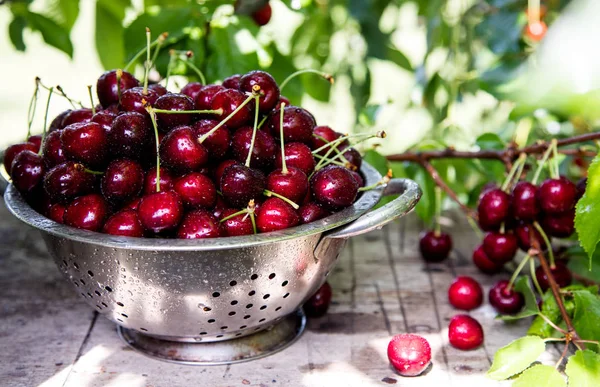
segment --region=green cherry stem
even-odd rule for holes
[[[146,106],[146,110],[149,114],[151,119],[154,131],[155,136],[156,152],[156,192],[160,192],[160,157],[159,150],[160,146],[158,128],[156,120],[156,114],[154,110],[151,106]]]
[[[222,109],[210,110],[172,110],[158,109],[154,109],[155,114],[156,113],[169,114],[196,114],[194,113],[203,114],[211,114],[220,115],[224,114]]]
[[[143,95],[147,94],[148,86],[148,79],[151,66],[152,65],[151,60],[151,33],[150,29],[146,26],[146,60],[144,64]]]
[[[392,171],[393,170],[389,169],[386,175],[380,180],[374,184],[370,185],[371,186],[360,187],[358,190],[359,192],[368,191],[376,188],[382,185],[388,184],[392,177]]]
[[[533,281],[534,285],[540,296],[541,297],[543,297],[544,293],[539,283],[535,274],[535,264],[533,259],[530,259],[529,261],[530,265],[530,269],[531,277]]]
[[[43,148],[43,144],[46,138],[47,130],[47,124],[49,108],[50,103],[53,92],[53,88],[50,88],[47,100],[46,105],[44,120],[42,137],[41,141],[42,145],[38,151],[38,155],[42,155]]]
[[[245,166],[249,168],[252,154],[255,143],[256,135],[258,128],[259,105],[259,103],[260,95],[255,95],[253,94],[256,102],[255,111],[255,116],[252,136],[249,151],[246,159]],[[253,87],[253,91],[254,93],[254,89]],[[259,91],[260,87],[258,90]]]
[[[301,75],[302,74],[311,73],[319,75],[323,78],[328,81],[333,85],[334,81],[334,79],[332,75],[317,70],[311,69],[306,69],[304,70],[300,70],[293,73],[286,78],[280,85],[280,90],[283,90],[287,83],[297,76]]]
[[[555,141],[552,147],[553,151],[553,156],[552,165],[554,168],[552,177],[557,180],[560,176],[559,166],[558,157],[557,145]]]
[[[337,157],[340,157],[342,160],[343,165],[345,165],[349,163],[349,162],[345,157],[343,154],[344,153],[336,148]],[[319,135],[317,135],[313,133],[313,136],[318,139],[326,143],[327,144],[331,143],[331,141],[329,141],[323,137]]]
[[[78,107],[74,105],[76,104],[79,105],[80,108],[82,108],[85,106],[80,102],[75,100],[69,97],[60,85],[57,85],[56,88],[62,97],[63,97],[71,104],[73,108],[77,108]]]
[[[134,63],[138,61],[144,54],[147,50],[147,48],[144,48],[139,51],[136,54],[126,65],[123,69],[124,71],[128,71]],[[160,40],[162,35],[161,34],[155,41],[150,44],[151,49],[152,48],[158,45],[159,40]],[[163,40],[167,38],[165,36],[165,38]]]
[[[442,197],[441,187],[437,186],[435,188],[435,220],[434,235],[438,238],[441,234],[441,225],[440,221],[441,217]]]
[[[338,165],[339,166],[346,167],[347,164],[344,163],[340,161],[329,159],[330,164]],[[326,158],[320,155],[316,154],[317,155],[313,155],[313,157],[318,158],[316,159],[322,160]]]
[[[95,175],[103,175],[104,173],[105,172],[91,170],[87,168],[86,168],[83,170],[87,173],[89,173]]]
[[[286,175],[288,171],[285,158],[284,139],[283,124],[284,118],[284,114],[285,102],[282,102],[280,106],[280,146],[281,150],[282,168],[282,174]]]
[[[552,148],[556,146],[557,142],[557,140],[556,139],[552,139],[551,143],[543,155],[543,156],[537,168],[533,178],[531,182],[535,186],[539,178],[541,173],[553,149]]]
[[[520,273],[527,263],[531,257],[529,254],[526,254],[513,273],[507,286],[507,289],[512,289],[515,281]]]
[[[540,312],[540,313],[537,314],[552,327],[564,335],[565,334],[568,332],[558,326],[547,317],[547,316]]]
[[[35,85],[34,92],[30,100],[30,103],[28,109],[28,127],[27,136],[25,140],[26,142],[31,135],[31,129],[33,121],[35,114],[37,103],[39,92],[40,82],[40,78],[36,77],[35,81]]]
[[[551,269],[555,269],[555,262],[553,250],[549,239],[547,235],[543,229],[537,221],[534,221],[533,224],[542,237],[546,246],[547,246],[549,258],[550,267]],[[531,232],[530,235],[530,239],[532,235],[532,233]]]
[[[186,56],[186,59],[184,60],[180,58],[177,58],[182,61],[186,64],[186,65],[194,71],[198,77],[202,85],[206,85],[206,79],[204,75],[200,69],[192,63],[190,59],[193,57],[193,54],[190,50],[189,53],[192,53],[192,55]]]
[[[164,33],[160,34],[156,41],[156,48],[153,55],[151,60],[151,64],[150,68],[152,68],[156,62],[159,53],[162,47],[168,36],[168,32],[162,32]]]
[[[168,52],[170,57],[167,67],[167,72],[165,78],[165,88],[169,88],[168,87],[170,76],[176,59],[176,51],[172,49]]]
[[[526,154],[522,153],[517,160],[513,165],[510,171],[501,187],[502,191],[507,192],[507,191],[512,184],[515,176],[517,172],[521,165],[525,162],[526,158]]]
[[[87,86],[88,90],[88,93],[90,100],[92,112],[92,115],[95,115],[96,113],[94,101],[92,91],[92,86],[90,85]]]
[[[123,74],[123,70],[121,69],[117,69],[116,72],[116,81],[118,98],[118,102],[120,105],[121,101],[122,92],[121,87],[121,79]]]
[[[256,234],[257,234],[257,229],[255,216],[254,211],[253,211],[249,213],[249,214],[251,221],[253,229],[253,233]]]
[[[291,205],[295,210],[299,209],[299,205],[282,195],[281,195],[269,190],[264,190],[263,193],[265,196],[270,197],[274,196],[286,202]]]
[[[240,215],[248,213],[248,209],[243,209],[230,215],[221,219],[219,222],[221,223],[226,221],[239,215]]]
[[[263,125],[267,120],[267,119],[271,116],[267,115],[264,117],[263,118],[258,125],[258,128],[261,129]]]

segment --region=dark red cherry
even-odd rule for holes
[[[358,151],[354,148],[347,148],[343,153],[344,158],[348,161],[349,165],[346,165],[346,167],[353,171],[359,170],[362,164],[362,157]]]
[[[137,211],[139,204],[140,200],[141,202],[141,197],[138,197],[129,202],[124,206],[123,206],[122,210],[129,209],[131,209]]]
[[[101,75],[97,82],[96,88],[98,97],[101,104],[105,108],[113,104],[117,104],[119,101],[119,89],[121,93],[128,89],[139,86],[139,81],[130,73],[123,71],[120,79],[119,88],[117,82],[117,70],[110,70]]]
[[[48,206],[46,210],[44,215],[48,218],[58,223],[64,223],[64,213],[66,209],[66,205],[62,203],[53,203]]]
[[[34,144],[37,150],[33,152],[38,152],[42,144],[42,135],[31,135],[27,140],[28,143]]]
[[[302,224],[310,223],[317,220],[321,219],[329,215],[331,213],[326,210],[321,206],[314,202],[308,202],[308,203],[301,205],[298,211],[299,217],[300,215],[300,220]]]
[[[222,109],[222,113],[219,117],[223,119],[228,116],[240,106],[248,98],[245,94],[236,89],[226,89],[216,93],[211,102],[211,109],[214,110]],[[253,119],[254,103],[251,101],[236,113],[227,121],[227,125],[233,129],[238,128],[248,123]]]
[[[489,259],[499,264],[503,264],[511,261],[514,257],[518,248],[517,239],[514,235],[509,233],[490,232],[486,234],[483,240],[483,249]]]
[[[133,237],[144,237],[144,230],[139,220],[137,211],[132,209],[124,209],[110,216],[103,226],[102,232],[108,234],[113,235]]]
[[[147,89],[145,94],[143,88],[144,87],[134,87],[123,92],[121,98],[120,102],[119,107],[121,111],[132,112],[137,112],[141,114],[147,114],[145,107],[148,105],[153,107],[160,96],[152,89]]]
[[[308,317],[317,318],[325,315],[330,305],[332,297],[332,289],[328,282],[325,282],[306,302],[303,306],[304,311]]]
[[[576,186],[577,192],[576,201],[577,201],[585,194],[587,183],[587,176],[586,178],[582,178],[577,182]]]
[[[223,199],[221,195],[217,195],[217,200],[215,205],[212,211],[214,218],[221,219],[222,217],[223,212],[228,209],[228,206],[224,199]]]
[[[303,143],[297,142],[289,143],[284,145],[285,159],[287,167],[294,167],[299,169],[308,176],[313,172],[316,165],[316,163],[309,147]],[[281,151],[276,152],[275,165],[278,169],[282,167]]]
[[[298,225],[300,221],[300,218],[292,206],[281,199],[275,197],[271,197],[261,204],[257,212],[256,221],[257,227],[260,232],[267,232],[285,229]]]
[[[230,133],[227,126],[223,125],[205,139],[202,143],[208,151],[212,162],[215,159],[222,159],[227,153],[229,149],[231,139],[230,138]],[[220,122],[212,119],[201,119],[192,125],[195,135],[199,138],[214,128]]]
[[[220,186],[221,179],[224,171],[228,167],[232,165],[238,165],[242,164],[240,163],[236,160],[229,159],[221,162],[217,165],[213,172],[214,177],[214,181]]]
[[[63,129],[64,127],[62,123],[65,117],[71,110],[72,109],[69,109],[62,112],[54,118],[50,125],[48,129],[48,132],[54,132],[52,131]]]
[[[103,110],[98,112],[92,116],[91,121],[98,124],[102,126],[102,127],[107,133],[111,130],[113,122],[117,116],[116,114],[111,112],[107,110]]]
[[[449,342],[454,347],[461,350],[472,350],[478,348],[483,343],[484,337],[483,328],[479,322],[469,315],[461,314],[462,315],[457,315],[452,318],[449,324],[448,333]]]
[[[195,101],[197,96],[200,92],[204,86],[199,82],[189,82],[181,89],[181,93],[185,95],[186,95],[192,99],[192,101]]]
[[[280,95],[280,91],[276,81],[269,73],[259,70],[255,70],[246,74],[240,78],[240,84],[239,89],[244,92],[251,93],[254,85],[260,86],[259,111],[264,114],[269,113],[278,103]]]
[[[10,174],[12,164],[17,155],[22,152],[28,150],[32,152],[36,153],[36,147],[33,143],[25,142],[24,143],[20,143],[12,145],[6,148],[4,155],[3,162],[6,171]]]
[[[481,306],[483,299],[483,290],[480,284],[476,280],[471,277],[465,276],[459,276],[453,281],[448,290],[448,297],[450,304],[459,309],[466,310],[471,310]]]
[[[310,189],[314,199],[326,208],[335,211],[349,206],[353,204],[358,193],[358,184],[348,169],[339,166],[331,165],[316,172],[310,180]]]
[[[157,83],[153,83],[155,84],[150,84],[148,87],[148,89],[153,90],[158,96],[162,96],[168,93],[168,90],[163,86]]]
[[[236,208],[244,208],[248,205],[249,201],[254,199],[256,201],[262,196],[265,186],[265,176],[258,170],[249,168],[243,165],[234,164],[225,169],[220,180],[221,193],[227,202],[232,206]]]
[[[307,144],[311,144],[313,140],[313,130],[316,125],[314,118],[311,114],[304,109],[294,106],[287,106],[284,108],[283,127],[284,138],[285,142],[301,142]],[[271,115],[269,119],[269,124],[272,135],[278,139],[280,136],[280,108],[276,108]]]
[[[199,142],[197,137],[191,127],[187,126],[182,126],[172,130],[165,136],[160,145],[160,157],[164,165],[176,171],[185,172],[189,172],[197,169],[207,163],[209,155],[207,149]]]
[[[563,261],[557,260],[554,268],[550,268],[550,270],[554,279],[559,287],[565,287],[571,284],[572,280],[572,275],[570,271]],[[535,269],[535,275],[538,282],[541,288],[544,292],[551,287],[547,276],[540,265]]]
[[[387,352],[389,361],[399,374],[403,376],[418,376],[428,368],[431,363],[431,348],[428,342],[424,337],[414,334],[401,334],[393,337],[388,345]]]
[[[144,181],[143,190],[143,194],[146,195],[156,192],[156,167],[155,167],[148,170],[145,177]],[[168,169],[161,166],[160,169],[160,191],[167,191],[172,189],[174,179],[171,173]]]
[[[363,177],[361,176],[359,172],[355,171],[350,171],[355,179],[359,185],[359,187],[364,187],[365,185]]]
[[[313,130],[313,135],[310,143],[312,150],[316,150],[329,143],[339,138],[341,135],[328,126],[316,126]],[[326,147],[318,152],[322,157],[326,154],[330,147]],[[338,147],[339,150],[343,146],[348,146],[349,144],[348,140],[344,140]]]
[[[210,110],[212,101],[215,95],[219,92],[226,89],[226,88],[220,85],[206,85],[199,92],[194,100],[195,102],[195,106],[197,110]],[[226,116],[221,115],[222,118]]]
[[[95,167],[103,165],[106,161],[108,150],[108,136],[106,131],[99,124],[92,122],[68,125],[61,132],[60,140],[64,155],[68,159],[86,164]]]
[[[104,197],[112,204],[121,204],[129,201],[140,194],[144,181],[144,172],[140,164],[135,161],[127,159],[119,159],[111,162],[108,166],[101,180],[101,191]]]
[[[235,216],[224,221],[220,221],[221,235],[224,236],[235,236],[250,235],[254,233],[251,219],[249,215],[245,214],[240,214]],[[236,213],[239,210],[233,209],[225,209],[221,214],[221,220]]]
[[[490,259],[485,252],[482,245],[479,245],[474,251],[472,257],[473,262],[478,269],[482,272],[486,274],[494,274],[498,273],[503,269],[503,265],[495,262]]]
[[[183,205],[179,196],[175,191],[160,191],[144,196],[140,201],[138,208],[138,217],[144,229],[157,234],[166,231],[174,229],[178,226],[183,216]]]
[[[251,16],[255,23],[259,26],[263,26],[269,23],[270,20],[272,15],[272,9],[270,4],[266,3],[265,5],[258,10],[252,13]]]
[[[119,107],[117,103],[115,103],[106,108],[103,109],[101,105],[97,105],[96,108],[96,112],[103,111],[105,111],[114,114],[119,114],[120,112]]]
[[[51,168],[67,160],[64,154],[60,138],[63,130],[58,130],[47,134],[46,138],[43,145],[42,153],[42,157],[44,161],[47,168]]]
[[[93,174],[86,172],[85,168],[82,164],[69,161],[57,165],[47,172],[43,179],[43,185],[46,192],[52,201],[59,201],[66,202],[77,196],[88,194],[94,190],[96,178]]]
[[[175,94],[171,93],[162,96],[157,99],[154,105],[156,109],[175,111],[183,111],[194,110],[194,102],[187,96],[183,94]],[[178,113],[174,114],[162,113],[157,113],[158,125],[162,131],[167,132],[176,127],[184,125],[189,125],[193,122],[195,114],[191,113]]]
[[[173,185],[173,190],[179,194],[184,205],[190,208],[213,208],[217,199],[216,187],[210,178],[200,173],[194,172],[178,178]]]
[[[282,169],[277,169],[271,172],[267,177],[266,189],[276,193],[296,203],[301,203],[303,200],[308,190],[308,179],[302,171],[296,168],[290,167],[285,174]]]
[[[155,143],[150,121],[148,117],[136,112],[128,112],[118,116],[114,121],[112,126],[108,134],[108,141],[111,154],[122,157],[139,160],[142,156],[144,151],[149,143]]]
[[[524,305],[524,298],[522,294],[514,290],[508,288],[509,281],[505,280],[501,280],[494,285],[490,290],[488,296],[490,304],[501,314],[515,314],[519,312]]]
[[[540,218],[540,223],[545,232],[549,235],[558,238],[566,238],[570,236],[574,233],[575,229],[574,224],[575,214],[575,210],[571,209],[563,213],[553,214],[543,214],[541,220]]]
[[[557,179],[546,179],[540,186],[538,192],[538,200],[543,211],[549,214],[557,214],[566,212],[570,210],[574,207],[577,195],[577,189],[574,183],[564,177]]]
[[[81,109],[73,110],[66,114],[61,124],[62,128],[64,128],[72,124],[79,123],[85,123],[90,121],[93,115],[92,109],[86,108]]]
[[[478,217],[481,228],[485,231],[491,231],[496,230],[509,218],[511,207],[510,196],[500,189],[491,189],[481,195],[478,206]]]
[[[221,236],[220,231],[220,226],[218,221],[212,214],[212,213],[206,210],[197,210],[190,212],[185,216],[178,229],[177,233],[177,237],[181,239],[191,239],[214,238]]]
[[[41,184],[45,171],[45,166],[42,157],[38,154],[29,150],[24,150],[19,153],[13,161],[10,175],[12,179],[12,182],[19,192],[23,194],[27,194],[31,192]]]
[[[423,232],[419,239],[419,247],[422,257],[428,262],[440,262],[446,259],[449,255],[452,249],[452,240],[449,234],[443,233],[441,232],[438,234],[434,231]]]
[[[250,164],[251,167],[256,168],[269,168],[273,163],[278,150],[277,145],[273,137],[263,131],[257,131],[256,133]],[[252,144],[253,128],[249,127],[244,127],[237,130],[233,136],[231,146],[233,155],[235,159],[242,163],[245,163],[249,151]]]
[[[521,222],[514,230],[518,245],[522,250],[526,252],[532,247],[531,243],[530,234],[530,230],[533,230],[534,236],[538,241],[543,248],[544,246],[544,242],[540,233],[529,223]]]
[[[89,194],[77,198],[67,206],[64,215],[64,223],[67,225],[78,228],[93,231],[99,231],[102,227],[109,211],[108,205],[102,196],[98,194]]]
[[[518,219],[529,221],[535,220],[540,211],[537,199],[537,187],[529,182],[521,181],[514,187],[512,194],[512,208],[514,217]]]
[[[240,89],[240,84],[241,74],[234,74],[229,77],[225,78],[222,83],[222,86],[226,88],[238,90]]]

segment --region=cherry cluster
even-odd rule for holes
[[[320,219],[353,204],[364,184],[358,171],[362,161],[360,153],[350,146],[348,138],[326,126],[317,126],[313,115],[302,107],[291,106],[270,74],[262,71],[252,71],[244,75],[234,75],[217,84],[188,83],[179,93],[170,92],[161,84],[142,85],[131,73],[114,69],[103,74],[96,83],[99,106],[65,111],[52,120],[44,137],[32,136],[25,142],[7,147],[4,164],[15,186],[33,208],[54,221],[82,229],[132,237],[172,237],[192,239],[245,235],[285,229]]]

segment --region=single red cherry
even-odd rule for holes
[[[257,131],[255,136],[250,164],[253,168],[267,168],[271,167],[278,152],[277,145],[273,137],[263,131]],[[234,158],[240,162],[245,163],[252,144],[253,128],[249,127],[244,127],[237,130],[232,137],[231,147]]]
[[[362,157],[358,151],[354,148],[349,147],[351,148],[343,148],[343,155],[346,160],[347,160],[349,164],[345,166],[353,171],[359,170],[362,164]]]
[[[280,91],[276,81],[269,73],[259,70],[255,70],[243,75],[240,79],[240,84],[239,89],[244,92],[248,93],[252,93],[254,84],[260,86],[259,109],[260,113],[267,114],[277,105],[280,95]]]
[[[63,129],[64,127],[62,123],[65,117],[71,110],[72,109],[69,109],[62,112],[53,119],[48,129],[48,132],[54,132],[52,131]]]
[[[221,109],[223,113],[220,115],[221,119],[227,117],[242,105],[242,103],[247,99],[247,95],[237,89],[227,89],[217,92],[213,97],[211,104],[211,109],[216,110]],[[238,128],[251,122],[253,115],[255,103],[251,101],[237,112],[227,121],[227,125],[231,128]]]
[[[261,204],[257,212],[256,221],[257,227],[260,232],[267,232],[285,229],[298,225],[300,221],[299,216],[291,205],[281,199],[275,197],[271,197]]]
[[[152,90],[160,96],[162,96],[168,93],[168,90],[163,86],[157,83],[153,83],[155,84],[150,84],[148,87],[148,89]]]
[[[549,235],[558,238],[566,238],[570,236],[574,233],[575,229],[574,223],[575,215],[575,210],[571,209],[563,213],[555,214],[543,214],[541,220],[540,218],[540,223],[545,232]]]
[[[213,182],[209,177],[197,172],[193,172],[176,179],[173,185],[173,190],[179,194],[185,206],[191,208],[202,208],[209,209],[214,207],[217,199],[217,193],[216,188]]]
[[[93,231],[99,231],[102,227],[109,211],[108,205],[102,196],[98,194],[89,194],[77,198],[67,206],[64,215],[64,223],[67,225],[78,228]]]
[[[60,138],[62,150],[67,159],[83,163],[92,167],[97,167],[105,164],[108,152],[108,138],[107,133],[101,125],[92,122],[69,125],[62,130]]]
[[[251,14],[251,16],[255,23],[259,26],[263,26],[269,23],[270,20],[272,15],[272,9],[270,4],[266,3],[263,7],[256,11]]]
[[[143,194],[148,195],[156,192],[156,180],[157,176],[156,171],[156,166],[147,171],[144,181],[143,188]],[[160,191],[167,191],[172,189],[174,179],[170,171],[166,168],[161,166],[160,169]]]
[[[540,209],[537,198],[537,187],[529,182],[521,181],[514,187],[512,194],[512,209],[514,217],[521,220],[532,221],[536,219],[540,211]]]
[[[78,196],[94,192],[96,179],[95,175],[86,171],[84,165],[70,161],[67,161],[52,168],[44,175],[43,182],[44,189],[52,201],[57,201],[66,202]]]
[[[515,235],[517,239],[517,243],[522,250],[526,252],[532,247],[531,243],[530,234],[530,230],[533,230],[534,236],[538,241],[543,248],[544,242],[540,233],[529,223],[521,222],[515,229]]]
[[[195,101],[197,96],[200,92],[204,86],[199,82],[190,82],[184,86],[181,90],[182,94],[186,95],[192,99],[192,101]]]
[[[479,245],[474,251],[472,257],[473,262],[478,269],[482,272],[486,274],[494,274],[498,273],[503,269],[503,265],[493,261],[488,257],[483,248],[483,245]]]
[[[231,166],[232,165],[238,165],[242,164],[237,161],[237,160],[228,159],[221,162],[215,167],[213,171],[214,180],[218,186],[220,184],[223,173],[227,167]]]
[[[57,130],[53,132],[48,133],[42,147],[42,157],[47,168],[51,168],[67,160],[63,150],[60,138],[63,130]]]
[[[358,184],[348,169],[340,166],[330,165],[316,172],[310,180],[310,189],[314,199],[326,208],[335,211],[349,206],[353,204],[358,193]]]
[[[86,108],[79,109],[73,110],[66,114],[61,124],[62,128],[64,128],[72,124],[79,123],[85,123],[90,121],[93,115],[92,109]]]
[[[42,135],[31,135],[27,140],[27,142],[33,144],[35,147],[36,151],[33,152],[35,152],[39,151],[40,147],[41,149],[42,141]]]
[[[177,237],[181,239],[193,239],[212,238],[221,237],[219,221],[212,215],[212,213],[206,210],[196,210],[191,212],[190,212],[185,216],[180,225],[177,232]]]
[[[284,109],[283,126],[284,142],[301,142],[307,144],[311,144],[313,140],[313,130],[316,125],[314,118],[307,110],[294,106],[286,106]],[[279,139],[280,135],[280,108],[278,108],[272,112],[270,118],[268,119],[271,132],[273,136]]]
[[[160,96],[157,92],[148,88],[145,93],[143,87],[134,87],[123,92],[120,100],[119,108],[121,111],[132,112],[137,112],[141,114],[147,114],[146,106],[154,106],[157,100]]]
[[[493,231],[498,229],[509,217],[511,209],[511,204],[509,195],[500,189],[491,189],[481,195],[478,206],[478,217],[481,228],[485,231]]]
[[[359,185],[359,187],[364,187],[365,185],[364,180],[362,176],[359,172],[355,171],[351,171],[352,175]]]
[[[306,302],[303,306],[304,311],[307,316],[315,318],[325,315],[328,309],[331,302],[332,296],[332,289],[328,282],[325,282]]]
[[[462,315],[457,315],[452,318],[449,325],[448,336],[450,344],[454,347],[461,350],[472,350],[478,348],[483,343],[484,337],[483,329],[480,323],[469,315],[461,314]]]
[[[102,126],[102,127],[107,133],[111,130],[113,122],[118,115],[107,110],[97,111],[92,117],[90,121],[98,124]]]
[[[249,168],[243,165],[234,164],[225,169],[220,180],[220,186],[222,195],[229,204],[236,208],[243,208],[247,206],[250,200],[258,200],[263,194],[265,186],[265,176],[258,170]]]
[[[251,219],[248,214],[240,214],[235,216],[224,221],[221,220],[220,224],[221,230],[221,236],[235,236],[250,235],[254,233]],[[221,219],[224,219],[238,212],[238,210],[234,209],[225,209],[221,214]]]
[[[448,298],[450,303],[456,308],[464,310],[471,310],[481,306],[483,299],[483,290],[480,284],[473,278],[466,276],[459,276],[453,281],[448,290]]]
[[[494,285],[490,290],[488,296],[490,304],[501,314],[515,314],[519,312],[524,305],[524,298],[522,294],[512,289],[508,289],[509,282],[506,280],[501,280]]]
[[[101,180],[101,191],[106,200],[113,204],[121,204],[130,201],[135,197],[139,195],[142,189],[144,181],[144,172],[140,164],[135,161],[127,159],[119,159],[111,162],[108,166]]]
[[[503,234],[498,232],[488,232],[483,239],[483,249],[489,259],[499,264],[504,264],[512,260],[514,257],[518,248],[517,239],[514,234],[506,233]]]
[[[289,167],[285,173],[284,173],[282,169],[277,169],[271,172],[267,177],[267,189],[280,195],[296,203],[301,203],[305,196],[308,190],[308,179],[302,171],[296,168]]]
[[[222,83],[222,86],[226,88],[238,90],[240,89],[240,84],[241,74],[234,74],[229,77],[225,78]]]
[[[139,81],[130,73],[123,71],[120,80],[119,85],[117,85],[117,70],[110,70],[101,75],[97,82],[96,88],[99,100],[102,106],[105,108],[113,104],[117,104],[119,101],[119,89],[121,94],[126,90],[134,87],[139,86]]]
[[[160,157],[164,165],[176,171],[185,172],[193,171],[208,163],[208,150],[199,142],[197,137],[191,127],[187,126],[181,126],[172,130],[165,136],[160,145]]]
[[[452,249],[452,240],[449,234],[440,232],[438,235],[435,231],[429,231],[421,234],[419,242],[419,247],[421,254],[425,261],[430,262],[440,262],[447,259]]]
[[[305,176],[310,176],[314,170],[316,163],[309,147],[303,143],[297,142],[287,143],[284,146],[285,160],[287,167],[294,167],[299,169],[307,175]],[[276,152],[275,161],[275,165],[278,169],[282,167],[282,161],[281,152]]]
[[[555,260],[555,268],[550,268],[551,273],[559,287],[564,287],[570,285],[572,281],[572,275],[569,269],[564,262],[560,260]],[[541,288],[544,292],[551,287],[547,276],[540,265],[535,269],[535,275],[538,282]]]
[[[66,205],[62,203],[53,203],[48,206],[44,214],[46,217],[58,223],[64,223],[64,213],[66,209]]]
[[[12,182],[19,192],[23,194],[28,194],[41,185],[45,172],[45,166],[42,158],[39,154],[29,150],[24,150],[19,153],[13,161],[10,173],[12,180]]]
[[[577,189],[574,183],[564,177],[557,179],[546,179],[540,186],[538,192],[538,199],[542,210],[549,214],[557,214],[566,212],[570,210],[574,207],[577,195]]]
[[[195,106],[196,110],[210,110],[212,101],[215,95],[219,92],[226,89],[226,88],[220,85],[205,85],[199,92],[194,100],[195,102]],[[222,118],[226,116],[221,115]]]
[[[150,121],[148,117],[136,112],[128,112],[118,116],[114,121],[112,126],[108,134],[108,142],[111,153],[115,156],[139,160],[142,156],[149,143],[155,143]]]
[[[187,95],[181,94],[167,94],[158,98],[153,106],[157,109],[175,111],[183,111],[194,110],[194,103]],[[158,120],[159,127],[162,131],[167,132],[176,127],[183,125],[190,125],[193,121],[196,115],[192,113],[178,113],[174,114],[162,113],[156,113]]]
[[[308,203],[301,205],[299,209],[298,208],[298,213],[300,217],[300,222],[303,224],[310,223],[317,220],[321,219],[329,215],[331,213],[326,210],[321,206],[314,202],[308,202]]]
[[[144,230],[139,220],[137,211],[132,209],[124,209],[109,217],[103,227],[102,232],[108,234],[113,235],[135,237],[144,237]]]
[[[526,26],[524,32],[525,36],[534,41],[537,42],[541,41],[545,35],[547,31],[547,24],[543,21],[536,21],[538,22],[528,23]]]
[[[138,207],[138,216],[143,228],[156,234],[175,229],[179,224],[183,216],[183,205],[179,196],[175,191],[160,191],[142,197]]]
[[[414,334],[399,334],[392,338],[388,345],[387,352],[388,358],[392,365],[398,372],[402,376],[418,376],[428,368],[431,363],[431,348],[427,340],[421,336]]]
[[[14,144],[6,148],[4,155],[3,162],[6,172],[10,174],[11,168],[12,168],[12,164],[17,155],[22,152],[28,150],[32,152],[36,153],[36,147],[34,144],[27,142],[22,143]]]
[[[221,159],[225,157],[229,149],[231,140],[230,137],[230,133],[227,126],[223,125],[206,138],[201,144],[205,146],[209,153],[211,161],[215,159]],[[203,135],[211,131],[220,122],[210,119],[201,119],[192,125],[195,135],[199,138]]]

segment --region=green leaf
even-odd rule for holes
[[[382,105],[367,105],[360,111],[358,119],[360,124],[367,126],[374,126],[376,122],[378,114],[381,111]]]
[[[501,150],[506,148],[506,144],[497,134],[493,133],[484,133],[477,138],[475,143],[480,149],[485,150]]]
[[[575,304],[575,310],[572,322],[580,338],[587,340],[600,340],[600,296],[593,294],[589,291],[585,290],[579,290],[577,291],[572,291]],[[589,348],[598,352],[600,352],[600,345],[590,344]]]
[[[524,21],[520,17],[522,12],[508,12],[502,11],[492,13],[475,26],[475,35],[486,43],[492,52],[498,55],[502,55],[506,53],[516,53],[520,51],[520,42]]]
[[[78,17],[79,13],[79,0],[52,0],[48,8],[48,14],[62,26],[68,31],[70,31],[75,23]]]
[[[387,59],[391,61],[400,67],[410,72],[414,71],[409,59],[400,51],[392,46],[387,46]]]
[[[389,164],[386,158],[375,150],[371,149],[365,152],[363,156],[363,160],[365,161],[375,168],[382,176],[386,174],[389,168]]]
[[[526,370],[513,382],[512,387],[566,387],[567,384],[564,378],[554,367],[546,365],[537,364]]]
[[[539,314],[539,309],[537,303],[536,297],[532,289],[530,284],[529,277],[525,276],[520,276],[515,282],[514,289],[519,292],[524,296],[525,300],[525,305],[523,309],[517,314],[513,315],[503,315],[498,318],[505,321],[515,320]]]
[[[515,340],[496,352],[493,363],[490,369],[487,373],[487,376],[495,380],[503,380],[521,372],[531,365],[545,350],[545,344],[542,338],[535,336],[526,336]]]
[[[123,33],[123,19],[125,15],[125,7],[114,7],[115,0],[99,0],[96,2],[95,39],[96,49],[101,63],[105,69],[119,68],[125,66],[125,53]],[[120,3],[128,3],[128,1],[124,2]]]
[[[559,326],[562,321],[560,310],[551,292],[552,291],[547,291],[542,298],[542,304],[541,313],[551,321]],[[540,316],[539,316],[534,319],[527,333],[529,335],[535,335],[544,338],[552,337],[559,334],[557,331]]]
[[[569,379],[569,385],[579,387],[597,387],[600,383],[600,355],[597,354],[589,350],[579,350],[569,358],[565,370],[565,372]]]
[[[591,261],[597,245],[600,240],[600,222],[598,222],[600,215],[600,155],[597,155],[592,162],[588,170],[588,177],[586,189],[584,195],[578,202],[576,206],[575,228],[576,228],[579,240],[582,246],[587,253],[589,258],[589,266],[591,269]]]
[[[597,249],[591,263],[591,271],[589,265],[589,259],[586,253],[584,257],[580,255],[575,256],[571,255],[569,257],[568,266],[572,273],[578,274],[582,277],[597,283],[600,283],[600,259],[598,256],[600,255],[600,251]]]
[[[69,35],[69,33],[66,29],[47,17],[40,14],[29,11],[27,11],[24,15],[28,22],[28,26],[32,29],[40,32],[45,42],[50,45],[66,53],[71,59],[73,55],[73,47]]]
[[[26,47],[23,38],[23,31],[27,24],[25,17],[15,15],[8,28],[9,36],[12,43],[16,50],[21,51],[25,51]]]

